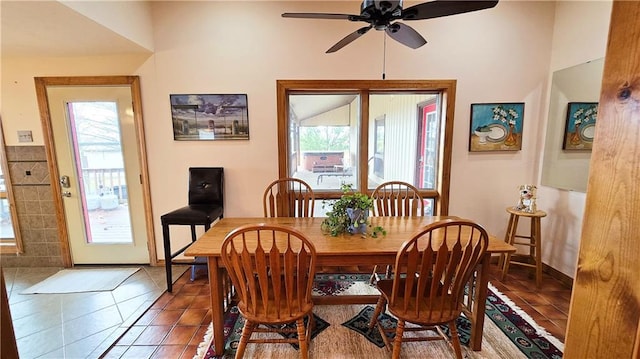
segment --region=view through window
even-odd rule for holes
[[[278,104],[289,104],[286,108],[278,108],[279,120],[280,139],[286,139],[286,143],[280,143],[280,177],[298,177],[309,183],[320,200],[329,200],[340,196],[340,189],[343,184],[350,184],[355,189],[370,193],[381,183],[389,181],[404,181],[418,188],[425,201],[425,215],[446,215],[448,206],[450,153],[452,124],[452,100],[454,96],[455,81],[331,81],[278,81]],[[323,214],[323,206],[315,206],[319,216]]]
[[[15,205],[15,199],[13,196],[12,188],[7,166],[8,165],[6,156],[3,130],[0,121],[0,253],[22,253],[22,244],[17,221],[17,211]]]

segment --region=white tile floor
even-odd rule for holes
[[[20,294],[21,291],[54,274],[62,268],[43,267],[33,268],[3,268],[12,318],[20,359],[50,358],[54,359],[81,358],[99,358],[156,300],[166,289],[166,283],[164,267],[139,266],[143,268],[134,274],[112,291],[63,294]],[[173,275],[175,281],[189,266],[173,266]]]

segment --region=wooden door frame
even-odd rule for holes
[[[48,169],[50,176],[57,225],[63,265],[66,269],[73,266],[70,244],[65,212],[62,197],[56,194],[61,193],[61,187],[58,179],[60,175],[55,151],[52,125],[47,94],[47,86],[130,86],[134,112],[133,116],[139,154],[140,178],[142,190],[145,218],[145,223],[150,266],[158,265],[154,232],[146,149],[142,111],[140,81],[138,76],[82,76],[78,77],[35,77],[36,93],[43,132],[44,142]]]

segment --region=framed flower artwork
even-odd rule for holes
[[[598,102],[569,102],[567,106],[567,115],[565,125],[565,130],[563,138],[563,150],[591,150],[595,133],[595,127],[597,116],[597,112]]]
[[[469,152],[502,151],[517,151],[521,149],[522,144],[524,103],[480,103],[478,104],[471,104],[471,118],[470,125]]]

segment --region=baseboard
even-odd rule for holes
[[[567,275],[544,263],[543,264],[543,272],[555,279],[559,281],[568,288],[572,289],[573,285],[573,279]],[[495,255],[491,257],[491,264],[496,264],[497,266],[500,257],[499,255]]]
[[[565,274],[543,263],[543,272],[546,273],[553,278],[558,280],[567,287],[572,289],[573,285],[573,278],[572,278]]]

